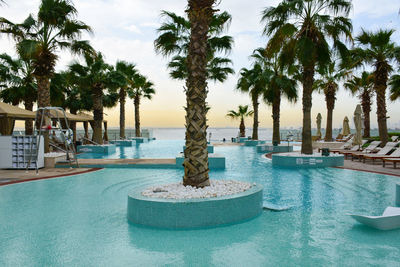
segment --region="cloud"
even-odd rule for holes
[[[372,0],[353,0],[352,2],[353,6],[353,10],[351,16],[357,17],[366,15],[370,17],[377,18],[388,15],[393,14],[398,14],[400,7],[400,0],[378,0],[380,1]]]
[[[130,26],[125,26],[124,29],[125,29],[132,32],[139,34],[143,34],[142,32],[137,26],[133,25],[128,25]]]
[[[158,28],[161,24],[153,22],[144,22],[146,23],[142,23],[139,25],[143,27]]]

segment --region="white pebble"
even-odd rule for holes
[[[210,186],[202,188],[197,188],[190,186],[184,186],[182,182],[163,185],[159,185],[148,188],[144,190],[141,194],[144,196],[156,198],[183,199],[204,198],[225,196],[235,194],[246,191],[252,187],[255,183],[251,184],[251,183],[244,182],[231,180],[210,180]]]

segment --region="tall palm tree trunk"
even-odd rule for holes
[[[49,77],[45,76],[36,76],[37,83],[38,89],[38,107],[47,107],[51,106],[50,99],[50,81]],[[47,153],[50,151],[49,140],[49,134],[46,130],[43,134],[44,136],[44,152]],[[50,125],[51,121],[50,117],[45,114],[43,120],[44,118],[44,125]],[[43,115],[41,115],[37,117],[39,118]]]
[[[280,90],[276,90],[274,100],[272,104],[272,108],[273,128],[273,143],[281,144],[280,143],[280,108],[281,98],[281,94]]]
[[[328,85],[328,87],[325,91],[325,97],[327,109],[327,114],[326,131],[324,141],[327,142],[331,142],[332,140],[332,133],[333,115],[333,111],[335,103],[335,100],[336,90],[332,85]]]
[[[139,109],[140,105],[140,98],[139,96],[135,96],[134,101],[135,120],[135,135],[136,137],[140,137],[141,136],[140,125],[140,113]]]
[[[244,119],[242,116],[241,118],[239,127],[240,137],[245,137],[245,128]]]
[[[31,119],[26,119],[25,122],[25,135],[32,135],[33,133],[33,120]],[[25,109],[28,110],[33,111],[33,101],[29,100],[25,100],[24,103]]]
[[[303,66],[303,95],[302,99],[303,109],[303,120],[302,137],[302,141],[301,154],[313,154],[312,142],[311,121],[312,95],[312,90],[314,79],[314,66],[312,63],[311,65]]]
[[[184,152],[185,157],[184,162],[184,171],[183,184],[199,187],[210,186],[209,177],[208,158],[206,128],[207,130],[206,118],[207,110],[206,106],[207,88],[206,74],[208,34],[209,26],[214,11],[212,7],[214,0],[188,0],[188,15],[191,26],[191,32],[187,59],[188,73],[188,77],[186,83],[186,99],[187,103],[186,112],[186,132],[185,136],[186,144],[186,148]]]
[[[362,101],[361,102],[364,118],[364,130],[363,137],[366,138],[370,137],[370,117],[371,105],[371,101],[370,94],[368,90],[364,90],[361,96]]]
[[[98,85],[94,85],[96,86],[93,89],[93,113],[94,117],[93,130],[93,141],[99,144],[103,144],[102,130],[103,116],[103,100],[102,102],[103,91],[102,87]]]
[[[125,133],[125,111],[126,93],[125,88],[120,88],[119,96],[120,108],[120,139],[124,139],[126,138]]]
[[[253,125],[252,140],[258,140],[258,127],[259,123],[258,118],[258,109],[259,105],[257,97],[254,97],[252,103],[253,101],[253,112],[254,110],[253,117]]]
[[[374,74],[375,80],[374,89],[376,93],[377,105],[377,116],[379,132],[380,141],[382,142],[382,145],[385,145],[388,141],[387,120],[386,99],[385,93],[387,85],[388,73],[389,72],[385,71],[386,66],[378,64],[377,69]]]

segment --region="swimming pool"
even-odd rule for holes
[[[89,153],[82,153],[78,155],[78,158],[111,158],[109,159],[123,158],[174,158],[181,152],[183,152],[184,140],[154,140],[152,141],[135,144],[132,146],[116,146],[116,152],[111,154]]]
[[[176,265],[201,266],[213,265],[222,266],[278,266],[375,265],[394,266],[399,264],[400,254],[400,231],[378,231],[356,223],[345,213],[357,213],[380,214],[385,207],[394,203],[395,183],[400,181],[397,177],[332,168],[320,169],[284,169],[272,168],[270,161],[257,154],[254,147],[216,147],[216,152],[227,156],[227,166],[225,170],[210,172],[212,179],[234,179],[261,183],[264,187],[264,201],[275,204],[291,206],[291,210],[280,212],[264,211],[262,215],[248,222],[229,226],[196,230],[160,230],[136,226],[127,222],[126,213],[127,195],[129,191],[154,184],[180,181],[184,170],[174,169],[107,169],[75,176],[30,182],[0,187],[0,266],[59,266],[63,265],[100,266]]]

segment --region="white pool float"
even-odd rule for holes
[[[358,215],[348,214],[351,216],[356,220],[361,223],[374,228],[382,230],[390,230],[398,228],[400,228],[400,207],[387,207],[383,213],[382,216],[370,216]]]

